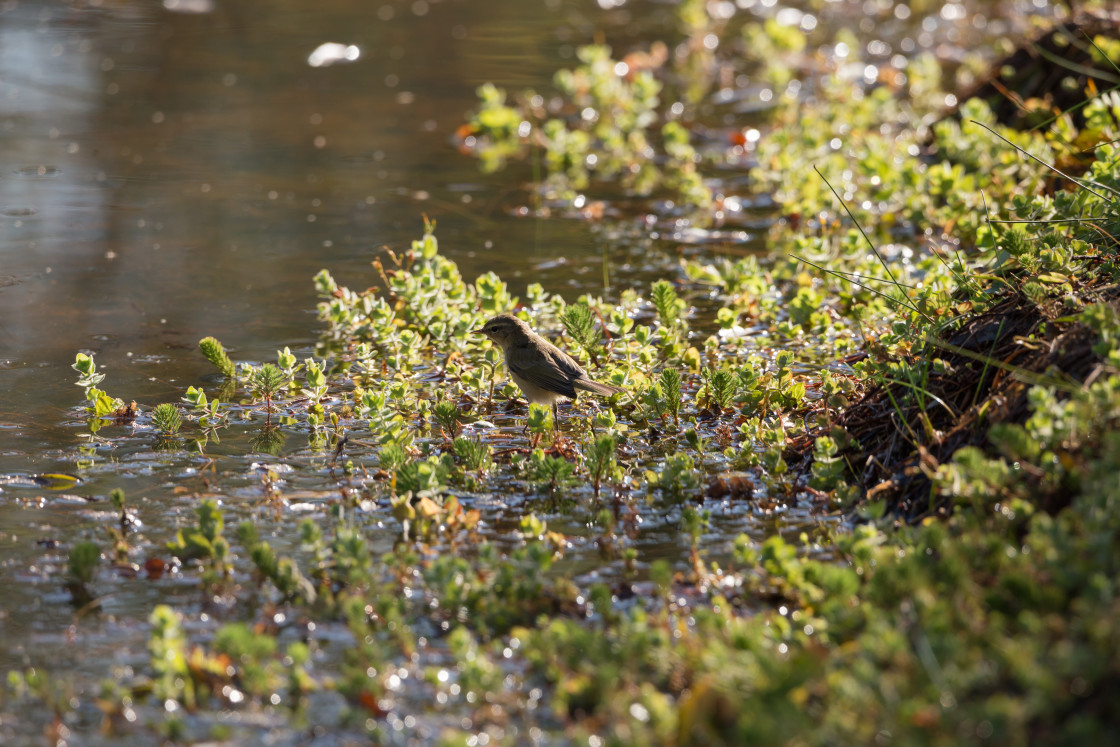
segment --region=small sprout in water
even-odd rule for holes
[[[649,569],[650,579],[654,584],[660,596],[664,598],[668,596],[672,589],[673,575],[672,567],[669,561],[664,559],[658,559],[650,563]]]
[[[105,374],[100,374],[96,372],[96,365],[92,357],[82,353],[78,353],[72,368],[80,373],[80,380],[76,383],[86,389],[97,385],[105,378]]]
[[[846,464],[843,458],[837,456],[839,450],[835,440],[828,436],[822,436],[817,438],[814,444],[814,461],[811,468],[812,477],[811,485],[817,489],[828,490],[834,488],[846,469]]]
[[[562,457],[547,456],[539,447],[530,454],[530,476],[533,481],[547,487],[549,493],[553,493],[559,488],[570,482],[574,473],[574,468],[572,464]]]
[[[383,445],[379,453],[379,466],[390,474],[395,473],[398,468],[407,462],[408,458],[407,452],[403,446],[396,442],[390,442]]]
[[[546,406],[538,403],[530,403],[527,421],[527,427],[534,437],[534,444],[538,441],[542,435],[552,429],[553,423],[550,409]]]
[[[285,384],[285,377],[282,371],[274,365],[269,363],[253,370],[249,378],[249,388],[254,397],[264,400],[267,407],[271,409],[272,400]]]
[[[615,452],[617,444],[615,438],[609,434],[598,437],[588,450],[586,457],[587,468],[592,479],[592,483],[596,497],[599,495],[602,480],[611,476],[616,467]]]
[[[651,299],[657,312],[662,328],[671,329],[677,326],[685,307],[685,302],[679,298],[671,283],[664,280],[659,280],[652,284]]]
[[[208,401],[206,395],[202,389],[190,385],[181,400],[193,408],[201,409],[206,407]]]
[[[701,511],[692,506],[687,505],[682,508],[682,524],[690,539],[690,560],[698,581],[705,576],[704,566],[700,554],[700,541],[704,530],[710,526],[710,511],[705,510]]]
[[[614,430],[617,426],[617,418],[615,414],[612,410],[605,410],[596,413],[594,417],[594,423],[596,427],[610,430]]]
[[[681,375],[676,369],[666,368],[662,372],[658,380],[651,391],[653,399],[652,405],[659,416],[671,415],[674,424],[679,424],[679,413],[681,405]]]
[[[77,385],[83,388],[86,400],[89,404],[86,409],[90,414],[89,424],[91,431],[96,432],[103,423],[102,419],[111,415],[115,417],[130,420],[135,416],[135,406],[126,409],[123,400],[109,396],[106,392],[99,389],[97,385],[105,378],[104,374],[97,373],[96,365],[92,357],[78,352],[73,367],[80,375]]]
[[[304,395],[308,397],[312,406],[318,405],[327,393],[327,381],[325,373],[326,364],[317,362],[314,358],[307,358],[304,364],[306,387],[301,390]],[[279,373],[279,369],[271,367]],[[271,366],[267,363],[264,368]]]
[[[100,548],[94,543],[86,539],[75,544],[70,552],[68,560],[68,570],[73,580],[80,584],[86,584],[93,580],[93,576],[100,561]]]
[[[735,392],[735,378],[727,369],[705,369],[705,383],[710,404],[717,406],[721,411],[730,406]]]
[[[455,454],[463,463],[465,468],[481,474],[487,470],[492,463],[492,447],[480,440],[473,440],[459,436],[454,442],[453,446]]]
[[[150,630],[148,645],[152,674],[152,690],[156,697],[165,702],[169,700],[181,702],[189,708],[193,708],[195,701],[193,682],[190,672],[187,639],[181,625],[181,615],[168,605],[157,605],[149,616]]]
[[[681,519],[683,527],[688,534],[690,538],[694,548],[698,545],[702,533],[708,526],[710,522],[710,512],[706,510],[702,511],[687,505],[682,508]]]
[[[424,460],[411,460],[397,466],[395,472],[395,487],[398,495],[410,492],[415,495],[433,495],[438,493],[446,487],[453,468],[453,458],[446,454],[441,456],[431,456]]]
[[[433,410],[434,418],[443,430],[444,435],[448,440],[452,440],[458,437],[461,429],[460,414],[458,407],[455,403],[447,400],[442,400],[435,403]]]
[[[543,537],[547,530],[547,524],[534,514],[530,514],[521,518],[520,525],[520,530],[526,537],[536,539]]]
[[[223,375],[231,379],[235,377],[235,367],[233,362],[229,357],[221,343],[215,337],[206,337],[199,341],[200,351]]]
[[[701,486],[700,474],[695,470],[692,457],[686,454],[680,453],[667,458],[660,473],[648,472],[646,474],[651,488],[659,488],[665,497],[675,503],[680,503],[698,492]]]
[[[135,527],[139,526],[139,522],[125,507],[125,494],[122,489],[117,488],[110,492],[110,503],[114,510],[119,512],[119,518],[118,525],[106,527],[113,544],[113,553],[116,564],[128,564],[131,550],[128,540],[128,534]]]
[[[163,403],[156,407],[153,413],[152,418],[153,426],[164,436],[172,436],[178,432],[182,424],[182,417],[177,406],[170,403]]]
[[[298,363],[295,355],[291,353],[290,348],[286,347],[282,351],[278,351],[277,359],[277,365],[284,373],[290,384],[294,379],[295,375],[301,367]]]
[[[592,311],[586,303],[578,303],[567,306],[560,315],[560,320],[567,333],[580,348],[584,350],[594,363],[598,365],[598,355],[600,340],[600,334],[598,329],[595,325]]]

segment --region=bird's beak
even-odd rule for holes
[[[483,329],[477,329],[472,331],[472,334],[485,334]]]

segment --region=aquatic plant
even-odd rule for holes
[[[216,398],[209,399],[202,389],[190,385],[181,399],[183,403],[189,406],[197,418],[199,424],[212,438],[217,438],[216,429],[228,421],[228,408],[223,408],[222,402]]]
[[[560,316],[560,320],[566,332],[578,346],[591,360],[596,366],[601,352],[601,334],[595,325],[591,308],[585,303],[577,303],[566,306]]]
[[[215,366],[223,376],[233,379],[236,375],[235,365],[228,355],[221,343],[215,337],[206,337],[199,341],[199,348],[205,358]]]
[[[433,410],[433,416],[442,429],[445,438],[450,441],[454,441],[459,435],[461,431],[462,423],[461,415],[456,404],[446,400],[442,400],[435,403]]]
[[[557,490],[569,484],[573,481],[575,470],[573,464],[561,456],[554,456],[546,454],[542,449],[536,448],[531,452],[529,462],[529,471],[530,479],[544,487],[550,495],[556,494]]]
[[[168,605],[156,605],[149,618],[151,629],[148,646],[151,669],[153,673],[152,688],[155,695],[162,700],[180,703],[193,710],[197,702],[195,682],[190,669],[186,638],[181,625],[181,615]]]
[[[507,102],[510,95],[490,83],[478,88],[479,108],[459,133],[462,147],[479,158],[485,171],[498,170],[509,158],[538,157],[547,172],[546,189],[571,201],[595,180],[618,180],[626,191],[645,196],[660,188],[673,190],[687,206],[706,207],[713,197],[697,171],[699,156],[693,148],[689,131],[673,120],[660,96],[662,85],[648,69],[631,68],[625,61],[613,59],[609,47],[591,44],[575,50],[580,66],[558,71],[553,82],[563,99],[562,107],[545,107],[543,97],[529,90],[521,94],[513,107]]]
[[[67,564],[70,580],[69,587],[74,602],[80,606],[88,603],[92,598],[87,586],[93,579],[101,560],[101,551],[97,544],[88,540],[81,540],[74,544],[68,556]]]
[[[152,417],[152,423],[154,428],[163,436],[173,436],[178,432],[182,425],[182,416],[177,406],[171,403],[164,403],[159,405],[153,410]]]
[[[609,433],[598,437],[590,445],[585,455],[587,470],[590,475],[595,496],[599,496],[601,485],[604,479],[617,480],[617,463],[615,454],[617,446],[617,440],[614,435]]]
[[[454,440],[453,447],[455,454],[463,463],[466,469],[474,472],[480,476],[487,472],[493,463],[493,447],[479,439],[475,440],[459,437]]]
[[[127,411],[123,400],[112,397],[97,387],[105,379],[105,374],[98,372],[93,357],[79,352],[72,367],[79,373],[78,386],[82,387],[87,404],[85,408],[89,415],[87,422],[92,433],[96,433],[104,423],[108,416],[132,418],[134,414],[134,406],[131,413]]]
[[[259,368],[253,369],[249,376],[248,383],[250,391],[256,399],[263,400],[268,410],[272,410],[272,401],[275,396],[280,393],[286,382],[284,373],[277,367],[269,362]],[[317,369],[308,375],[318,383],[322,373]]]
[[[201,581],[205,589],[220,590],[230,578],[232,571],[228,540],[223,536],[224,520],[217,502],[212,499],[205,499],[196,507],[197,526],[179,530],[174,540],[167,543],[167,550],[184,561],[191,560],[200,561],[204,569]]]
[[[118,487],[111,491],[109,499],[111,507],[119,513],[118,526],[107,526],[107,531],[113,546],[114,561],[119,564],[127,563],[132,549],[128,540],[129,533],[137,523],[135,516],[126,506],[126,500],[124,491]]]

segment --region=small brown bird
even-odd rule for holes
[[[557,421],[556,404],[563,399],[575,399],[578,389],[607,397],[625,389],[591,380],[576,360],[533,331],[525,322],[510,314],[500,314],[487,321],[482,328],[473,332],[487,337],[503,351],[505,362],[513,380],[529,401],[552,406],[554,427]]]

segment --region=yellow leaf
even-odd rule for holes
[[[432,518],[441,514],[444,510],[437,503],[430,498],[425,496],[415,506],[420,516],[427,518]]]

